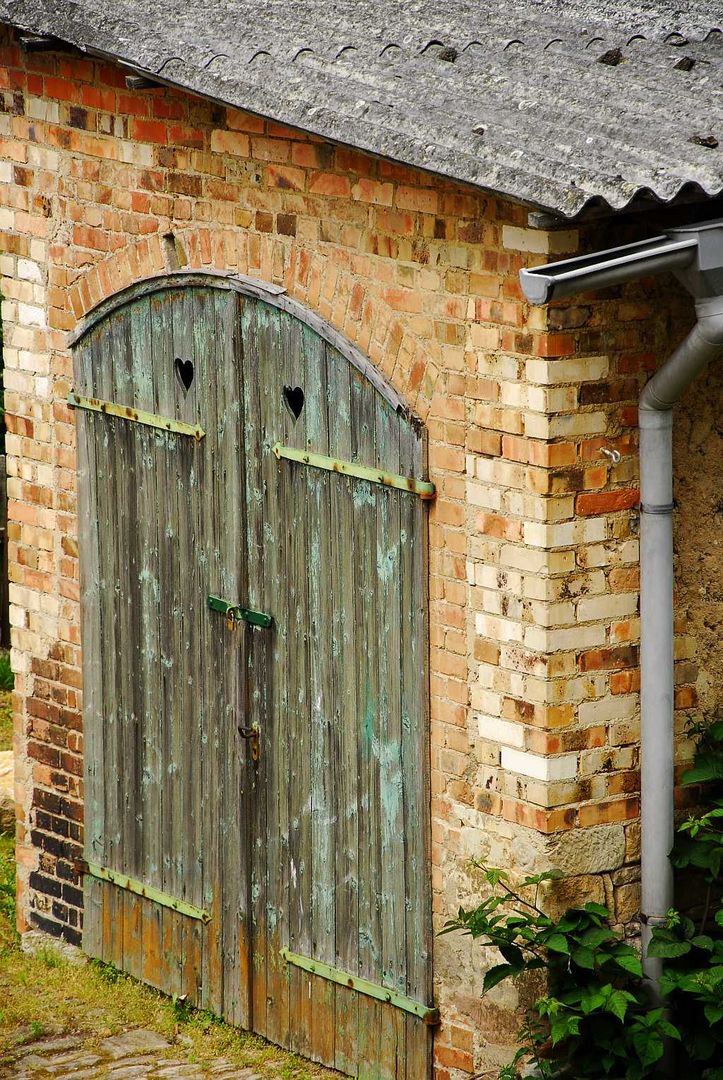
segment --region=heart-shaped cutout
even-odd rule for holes
[[[187,393],[193,381],[194,375],[194,366],[192,361],[188,359],[184,360],[179,357],[175,357],[175,368],[177,377],[185,392]]]
[[[305,396],[302,387],[292,387],[284,385],[283,390],[283,396],[285,404],[295,421],[298,420],[304,406]]]

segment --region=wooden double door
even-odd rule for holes
[[[141,285],[98,310],[76,335],[74,404],[78,429],[86,788],[84,948],[92,955],[304,1055],[356,1077],[422,1080],[430,1073],[432,1009],[426,644],[425,485],[422,435],[381,379],[348,344],[286,297],[239,281],[188,274]]]

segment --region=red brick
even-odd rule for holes
[[[344,198],[349,198],[351,191],[351,184],[348,176],[341,175],[334,173],[317,173],[312,175],[309,185],[309,190],[312,194],[316,194]]]
[[[47,96],[54,99],[65,101],[75,101],[79,95],[78,91],[74,83],[67,80],[51,76],[46,76],[44,80],[44,91]]]
[[[167,141],[167,126],[162,121],[138,118],[133,118],[130,122],[130,137],[141,142],[150,142],[165,145]]]
[[[576,498],[575,507],[578,514],[585,516],[596,515],[631,509],[638,505],[640,498],[639,489],[622,489],[605,492],[579,494]]]

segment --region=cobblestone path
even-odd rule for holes
[[[18,1048],[12,1061],[0,1063],[0,1080],[106,1080],[249,1080],[268,1080],[268,1071],[265,1077],[251,1068],[235,1065],[224,1059],[218,1059],[209,1065],[201,1066],[179,1059],[182,1049],[177,1049],[155,1032],[145,1029],[136,1029],[100,1041],[92,1051],[85,1048],[87,1040],[80,1036],[67,1036],[37,1041]]]

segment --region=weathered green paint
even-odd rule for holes
[[[410,495],[409,478],[424,477],[424,449],[419,429],[356,354],[290,309],[201,281],[142,291],[86,327],[75,352],[77,396],[113,402],[206,432],[201,442],[139,424],[111,423],[96,411],[78,411],[86,757],[86,860],[209,915],[206,923],[87,875],[84,944],[87,951],[293,1050],[364,1080],[426,1080],[431,1070],[431,1031],[419,1014],[395,1007],[394,996],[426,1005],[432,1001],[429,830],[426,603],[426,505]],[[299,457],[363,464],[375,476],[401,477],[403,486],[376,483],[347,471],[281,465],[272,450],[277,444]],[[381,998],[284,962],[282,949],[381,989]],[[223,597],[235,598],[266,627],[263,633],[228,633],[222,615],[240,617],[239,606]],[[296,420],[284,405],[283,386],[304,387],[304,406]],[[186,393],[173,370],[176,357],[193,361],[195,377]],[[258,762],[251,751],[248,732],[258,732]]]
[[[406,1012],[416,1015],[423,1020],[425,1024],[436,1025],[439,1021],[439,1010],[428,1006],[381,986],[313,959],[294,953],[284,947],[280,952],[285,962],[332,982],[391,1005]]]
[[[353,462],[293,448],[276,443],[271,450],[278,459],[284,459],[304,464],[308,466],[358,478],[373,483],[396,488],[413,493],[424,499],[429,500],[435,498],[435,485],[430,482],[382,471]]]
[[[239,606],[215,596],[209,595],[207,601],[210,609],[225,614],[231,622],[244,621],[252,625],[264,628],[269,628],[273,621],[272,616],[262,612],[254,611]]]
[[[129,421],[175,433],[191,436],[199,441],[204,437],[205,433],[199,426],[186,423],[110,401],[94,398],[82,397],[71,389],[67,399],[69,407],[97,412],[116,417]]]
[[[85,873],[99,880],[110,882],[120,888],[140,896],[154,903],[173,910],[190,918],[199,920],[205,923],[210,921],[211,915],[206,911],[165,893],[160,890],[117,872],[93,863],[86,863]]]

